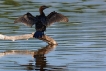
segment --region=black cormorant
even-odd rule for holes
[[[44,5],[39,8],[40,15],[34,16],[30,13],[29,12],[27,13],[22,16],[21,16],[14,21],[14,23],[18,23],[21,22],[30,27],[32,27],[35,23],[35,26],[36,32],[35,32],[33,37],[37,38],[41,38],[44,34],[44,31],[46,31],[46,28],[52,24],[56,22],[68,22],[68,18],[65,16],[61,14],[54,11],[49,14],[46,16],[45,15],[43,11],[45,9],[49,7]]]

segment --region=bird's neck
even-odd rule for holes
[[[44,15],[45,17],[45,15],[42,8],[39,9],[40,15]]]

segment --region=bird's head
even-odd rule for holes
[[[50,7],[44,5],[39,8],[43,10]]]

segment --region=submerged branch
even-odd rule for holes
[[[34,33],[30,34],[26,34],[22,35],[11,36],[7,36],[2,34],[0,34],[0,39],[5,40],[12,40],[13,41],[18,40],[27,39],[27,40],[31,38],[33,38]],[[46,42],[51,45],[56,45],[57,43],[54,39],[46,35],[45,35],[41,38],[38,39],[41,40],[42,40]]]

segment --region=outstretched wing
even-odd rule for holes
[[[36,17],[35,17],[31,14],[29,13],[24,14],[23,16],[21,16],[14,21],[14,23],[19,23],[20,22],[27,26],[32,27],[35,23],[36,25]]]
[[[68,18],[65,16],[61,14],[54,11],[55,12],[52,12],[47,16],[48,20],[48,25],[46,26],[49,26],[54,23],[57,22],[68,22]]]

